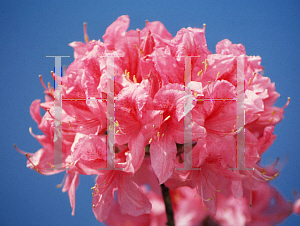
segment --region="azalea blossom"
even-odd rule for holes
[[[42,148],[35,153],[28,153],[15,148],[27,157],[27,166],[46,176],[66,171],[65,178],[61,184],[63,193],[68,191],[73,216],[75,212],[75,195],[79,182],[79,175],[96,175],[95,184],[92,188],[91,207],[97,220],[112,225],[164,225],[168,219],[166,214],[160,185],[165,184],[170,190],[170,196],[176,225],[198,225],[211,219],[221,225],[271,225],[281,222],[293,212],[299,213],[299,200],[292,206],[268,183],[280,173],[276,168],[277,162],[269,166],[262,166],[260,162],[263,155],[276,139],[273,128],[283,119],[284,111],[290,100],[281,108],[273,106],[279,96],[269,78],[264,76],[260,56],[247,56],[245,48],[242,44],[234,44],[226,38],[217,44],[215,54],[208,50],[205,35],[205,24],[200,28],[181,28],[174,38],[160,21],[150,22],[146,21],[145,28],[127,31],[130,21],[128,16],[121,16],[108,27],[101,40],[89,40],[86,24],[84,24],[84,35],[85,43],[76,41],[69,44],[74,50],[74,62],[65,70],[62,79],[52,73],[54,79],[61,84],[62,108],[61,120],[62,146],[61,168],[54,163],[54,135],[59,130],[55,125],[55,90],[40,79],[46,95],[44,104],[39,100],[33,101],[30,107],[30,114],[43,134],[35,135],[30,128],[30,133],[41,143]],[[237,129],[237,110],[242,103],[244,107],[244,125]],[[237,76],[241,61],[243,65],[244,83],[244,92],[238,91],[239,78]],[[237,162],[237,152],[245,147],[244,162]],[[239,163],[254,170],[231,170]],[[244,133],[245,143],[237,138],[239,133]],[[107,134],[112,134],[114,143],[112,148]],[[190,69],[187,69],[187,59],[191,60]],[[40,107],[46,111],[44,115],[40,115]],[[110,109],[114,109],[114,114],[109,116]],[[237,99],[242,93],[243,101]],[[189,117],[190,125],[185,123]],[[112,154],[113,168],[110,164]],[[186,136],[191,139],[186,143]]]

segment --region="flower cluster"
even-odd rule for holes
[[[127,225],[163,225],[166,221],[159,185],[163,183],[172,190],[171,195],[175,217],[176,225],[196,225],[200,222],[211,218],[221,224],[230,225],[269,225],[280,221],[290,215],[292,207],[266,181],[273,179],[278,175],[274,165],[263,169],[259,163],[262,155],[272,144],[276,137],[273,133],[275,125],[283,119],[284,109],[288,104],[282,108],[272,106],[279,96],[269,78],[262,76],[261,58],[257,56],[247,56],[243,44],[233,44],[228,40],[220,41],[216,46],[216,54],[212,54],[207,47],[205,36],[205,28],[183,28],[173,37],[160,22],[146,22],[146,28],[127,31],[129,24],[129,16],[121,16],[108,27],[101,41],[89,40],[84,26],[85,43],[75,41],[69,45],[74,48],[74,62],[69,66],[61,80],[63,101],[61,118],[62,144],[62,168],[57,170],[54,161],[54,146],[53,142],[55,130],[54,89],[44,85],[46,96],[45,104],[35,99],[30,108],[30,113],[44,135],[32,135],[44,146],[34,154],[22,152],[28,159],[27,166],[43,174],[49,175],[61,172],[67,167],[65,179],[63,183],[63,191],[68,191],[73,215],[75,208],[75,191],[79,182],[79,174],[97,176],[93,190],[93,210],[98,222],[106,221],[110,225]],[[245,123],[242,129],[245,133],[245,166],[255,170],[228,170],[236,167],[238,142],[237,135],[240,131],[237,127],[237,80],[237,57],[242,55],[244,69],[244,101]],[[112,87],[114,91],[114,140],[115,144],[114,163],[115,169],[105,170],[108,166],[107,151],[108,145],[107,132],[108,90]],[[189,112],[192,119],[190,123],[191,151],[185,154],[185,118]],[[190,56],[191,61],[189,90],[186,85],[186,56]],[[113,67],[114,78],[109,78],[109,67]],[[186,99],[192,103],[190,108],[186,108]],[[41,117],[40,106],[47,112]],[[188,162],[193,169],[183,168]],[[271,199],[276,200],[276,206],[271,204]],[[106,56],[117,56],[112,59]]]

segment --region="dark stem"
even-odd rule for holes
[[[172,206],[171,198],[169,190],[164,184],[159,185],[161,186],[162,195],[164,200],[166,210],[167,220],[168,220],[166,224],[166,225],[171,226],[175,226],[174,215],[173,211]]]
[[[202,225],[203,226],[221,226],[216,222],[209,216],[208,216],[203,220]]]

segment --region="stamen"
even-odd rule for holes
[[[203,173],[206,184],[206,186],[210,194],[211,197],[212,195],[212,198],[207,200],[208,201],[212,201],[210,200],[214,199],[214,195],[213,195],[209,185],[209,183],[207,179],[206,174],[205,175],[204,170],[201,174]]]
[[[139,46],[141,46],[140,41],[140,29],[137,29],[138,33],[139,42]]]
[[[42,79],[42,75],[39,75],[39,78],[42,85],[45,90],[48,91],[48,90]]]
[[[261,178],[264,180],[262,180],[251,174],[250,173],[251,177],[252,177],[259,181],[268,181],[272,180],[279,175],[279,172],[276,173],[272,176],[270,176],[266,175],[266,173],[264,169],[265,168],[261,168],[263,169],[261,173],[258,169],[254,168],[254,172]]]
[[[60,77],[56,75],[52,70],[51,73],[51,74],[54,80],[59,84],[61,84],[61,82],[62,82]]]
[[[63,76],[66,76],[66,71],[67,69],[65,65],[63,67]],[[64,87],[66,86],[64,85],[63,85]]]
[[[47,163],[51,168],[55,168],[54,165],[50,164],[52,163],[47,162]]]
[[[56,184],[56,188],[58,188],[62,187],[65,182],[67,175],[67,173],[65,173],[64,177],[61,183],[57,185]]]
[[[205,32],[206,24],[204,22],[203,27],[203,32]]]
[[[19,149],[15,143],[14,146],[14,147],[20,154],[27,155],[30,157],[33,155],[30,153],[25,152]]]
[[[152,141],[152,137],[149,141],[149,143],[150,145]]]
[[[50,113],[50,109],[47,109],[47,111],[52,118],[55,119],[55,117]]]
[[[32,127],[29,127],[29,132],[32,136],[36,136],[32,133]]]
[[[220,74],[220,70],[217,75],[217,79],[218,78]]]
[[[52,71],[50,72],[53,79],[55,80],[54,72]]]
[[[208,201],[210,201],[214,199],[215,197],[213,195],[213,197],[207,200]]]
[[[73,166],[73,163],[69,163],[66,168],[69,168],[72,164]]]
[[[209,208],[207,208],[207,207],[204,202],[204,201],[208,201],[204,199],[203,196],[203,192],[202,181],[200,181],[200,190],[201,194],[199,195],[201,195],[201,199],[203,207],[207,210],[209,210]]]
[[[134,83],[137,83],[137,80],[135,74],[133,77]]]
[[[166,117],[164,121],[167,121],[170,117],[170,115]]]
[[[250,180],[250,196],[249,200],[250,198],[249,202],[250,200],[250,205],[248,206],[252,207],[252,188],[253,182],[253,178],[251,175]],[[252,175],[253,175],[253,171],[251,169],[251,172],[248,172]]]
[[[290,97],[288,97],[288,100],[285,105],[282,109],[284,109],[289,105],[290,101]]]
[[[202,74],[202,70],[200,70],[197,75],[200,76]]]
[[[279,173],[278,171],[275,175],[270,178],[264,179],[267,181],[273,180],[273,179],[279,175]]]
[[[142,49],[140,49],[140,53],[141,53],[143,57],[144,55],[144,53]]]
[[[87,45],[89,41],[89,38],[87,34],[87,24],[86,22],[83,24],[84,38]]]
[[[30,158],[28,154],[25,154],[25,155],[30,163],[33,165],[34,171],[35,169],[38,173],[43,174],[37,167],[39,166],[35,166],[31,160],[30,159]]]
[[[245,127],[241,127],[237,130],[236,134],[237,133],[241,132],[244,128]]]
[[[148,28],[148,22],[150,21],[146,20],[145,21],[146,28]]]

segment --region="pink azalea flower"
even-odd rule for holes
[[[109,171],[103,175],[99,175],[97,178],[95,188],[94,186],[93,201],[93,211],[98,221],[101,222],[105,220],[108,216],[112,206],[114,199],[114,191],[118,189],[118,201],[121,207],[121,210],[132,216],[137,216],[149,213],[151,209],[151,204],[139,186],[124,172],[113,171]]]
[[[145,153],[145,149],[146,143],[148,143],[154,131],[154,128],[160,126],[160,112],[154,109],[153,105],[152,100],[149,96],[149,93],[143,82],[142,84],[135,84],[123,89],[117,97],[115,115],[117,122],[116,135],[115,139],[118,144],[124,144],[128,143],[129,150],[132,156],[132,163],[136,171],[140,166],[144,158]]]
[[[253,204],[251,208],[251,217],[252,219],[250,225],[271,225],[278,224],[289,216],[292,212],[292,204],[286,201],[282,195],[274,188],[267,183],[259,183],[257,190],[253,192]]]
[[[101,171],[98,169],[107,167],[106,154],[106,136],[104,135],[100,136],[96,135],[89,135],[89,136],[81,134],[77,134],[72,148],[72,158],[71,163],[75,166],[76,170],[82,174],[89,175],[98,175]]]
[[[116,225],[120,225],[120,221],[124,224],[133,225],[157,226],[164,225],[167,220],[166,216],[165,209],[158,182],[155,176],[153,169],[151,168],[149,158],[145,158],[145,160],[140,168],[136,173],[132,179],[137,182],[143,190],[146,195],[149,199],[152,205],[151,213],[141,215],[137,217],[134,217],[128,214],[123,210],[121,209],[120,205],[115,201],[113,205],[109,215],[105,223],[112,226]],[[207,214],[204,210],[200,204],[201,200],[199,196],[194,195],[198,192],[195,190],[193,190],[187,187],[182,187],[170,192],[171,197],[174,211],[175,223],[180,226],[191,225],[197,225]],[[149,184],[146,187],[145,184]],[[151,179],[153,176],[153,180]]]
[[[227,39],[220,41],[216,46],[216,54],[212,54],[207,47],[205,36],[205,28],[183,28],[173,37],[160,21],[146,22],[145,28],[127,31],[130,21],[128,16],[121,16],[108,27],[103,37],[103,42],[94,40],[89,42],[85,23],[84,28],[85,43],[73,42],[69,45],[74,48],[74,62],[64,71],[62,79],[52,73],[53,78],[62,84],[62,99],[61,130],[63,135],[62,148],[62,165],[67,171],[63,183],[63,192],[68,191],[73,216],[75,209],[75,192],[79,182],[79,174],[97,176],[96,183],[93,188],[93,212],[98,221],[105,221],[111,225],[126,225],[163,225],[167,221],[159,184],[163,183],[170,188],[176,225],[197,225],[206,219],[212,219],[223,225],[271,225],[281,221],[290,215],[292,208],[276,190],[260,180],[267,181],[275,178],[279,173],[274,169],[276,163],[265,169],[259,165],[263,153],[271,146],[275,139],[274,128],[283,118],[284,110],[289,103],[289,99],[284,107],[280,108],[273,106],[279,96],[269,78],[262,76],[263,69],[260,56],[247,56],[243,44],[233,44]],[[44,146],[35,153],[28,153],[15,148],[27,157],[27,166],[44,175],[49,175],[62,172],[54,163],[54,136],[55,132],[54,89],[45,85],[40,77],[46,95],[44,104],[39,100],[34,100],[30,107],[30,114],[44,135],[36,135],[29,131]],[[255,168],[252,172],[227,170],[236,166],[237,134],[238,130],[236,117],[237,107],[237,58],[240,54],[244,56],[245,89],[244,93],[245,133],[245,166]],[[115,170],[103,170],[107,165],[107,89],[114,85],[115,129]],[[192,120],[192,151],[184,153],[185,117],[187,112],[191,112]],[[191,56],[191,82],[187,85],[192,92],[187,93],[185,89],[185,56]],[[175,168],[183,168],[188,162],[195,170],[175,170]],[[114,79],[108,79],[109,67],[114,67]],[[299,199],[294,205],[294,212],[299,214]],[[253,199],[253,207],[248,206],[247,198]],[[186,110],[186,100],[191,101],[192,105]],[[41,117],[40,106],[47,112]],[[113,59],[107,55],[123,55]],[[114,203],[114,195],[117,190],[117,199]]]
[[[163,110],[162,114],[164,119],[159,129],[150,146],[150,150],[151,164],[160,182],[163,183],[172,176],[175,166],[175,161],[177,150],[176,143],[184,143],[184,105],[185,99],[184,101],[185,94],[183,86],[176,84],[168,84],[170,85],[163,86],[156,94],[154,98],[154,108],[158,110]],[[203,127],[199,126],[195,123],[192,123],[193,139],[198,139],[204,136],[205,131]],[[195,101],[193,101],[193,106],[195,105]]]

